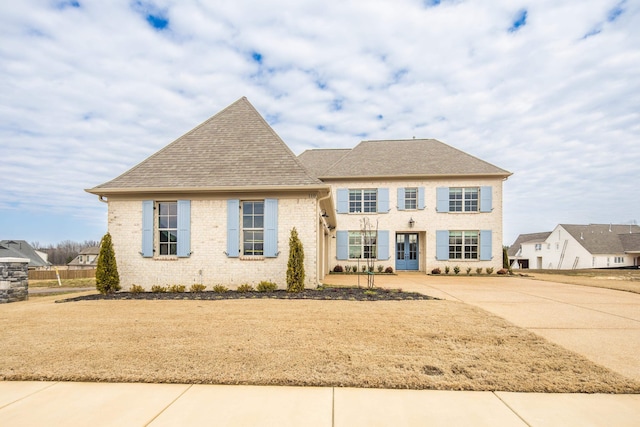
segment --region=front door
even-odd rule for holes
[[[418,234],[414,233],[396,233],[396,270],[419,270],[418,251]]]

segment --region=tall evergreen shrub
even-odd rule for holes
[[[121,288],[115,255],[110,234],[107,232],[102,239],[97,263],[96,276],[96,289],[102,294],[110,294],[119,291]]]
[[[304,251],[302,243],[299,239],[295,226],[291,231],[289,243],[289,255],[287,272],[286,276],[287,290],[289,292],[300,292],[304,290],[304,281],[305,277],[304,262]]]
[[[508,256],[507,247],[505,246],[503,246],[503,268],[508,269],[510,269],[509,257]]]

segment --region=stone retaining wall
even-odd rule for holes
[[[18,258],[0,258],[0,303],[7,303],[20,301],[24,301],[28,299],[28,259]]]

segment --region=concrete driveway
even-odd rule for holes
[[[390,287],[419,292],[435,297],[462,302],[480,307],[568,349],[578,353],[599,364],[633,379],[640,380],[640,294],[606,289],[541,281],[518,277],[430,276],[420,273],[401,273],[394,276],[375,276],[375,286]],[[323,282],[330,284],[356,285],[358,277],[349,275],[328,275]],[[366,279],[361,276],[361,286],[366,286]]]

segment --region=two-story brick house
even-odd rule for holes
[[[306,287],[315,287],[334,266],[361,257],[376,257],[377,263],[403,270],[427,270],[437,265],[501,266],[502,182],[510,173],[434,140],[384,141],[363,142],[352,150],[313,150],[296,157],[245,97],[233,104],[115,179],[88,190],[108,204],[108,226],[112,237],[122,284],[125,289],[135,283],[149,289],[153,285],[202,283],[209,285],[220,283],[230,286],[270,279],[284,288],[288,257],[288,242],[291,230],[295,226],[305,251]],[[364,217],[378,224],[374,241],[359,239],[360,223]]]
[[[330,185],[337,209],[336,244],[331,247],[330,258],[338,263],[350,265],[362,257],[373,257],[384,266],[391,266],[396,270],[416,270],[429,272],[436,267],[500,267],[502,249],[502,183],[511,173],[433,139],[413,139],[388,141],[364,141],[351,150],[308,150],[298,157],[320,180]],[[363,232],[363,221],[367,221],[377,233]]]

